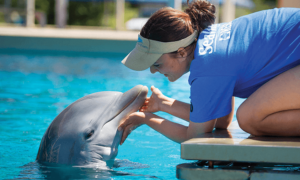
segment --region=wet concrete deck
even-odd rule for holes
[[[181,144],[181,158],[192,160],[201,160],[196,163],[181,164],[177,166],[177,177],[180,179],[198,179],[201,177],[205,179],[259,179],[300,179],[300,137],[254,137],[240,129],[237,122],[233,122],[228,130],[216,130],[211,133],[207,133],[198,138],[189,140]]]

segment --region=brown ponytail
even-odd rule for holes
[[[215,10],[215,6],[207,1],[203,0],[197,1],[195,1],[190,4],[189,5],[189,0],[187,0],[187,2],[189,6],[185,11],[190,16],[193,26],[193,28],[199,31],[200,32],[204,30],[206,28],[214,23],[215,19],[215,14],[214,16]]]
[[[203,30],[210,25],[214,23],[215,17],[214,15],[215,11],[215,6],[208,2],[204,0],[197,0],[189,4],[189,0],[187,0],[189,7],[183,13],[182,11],[167,7],[166,8],[162,8],[153,14],[149,19],[142,29],[140,35],[146,38],[163,42],[177,41],[185,38],[192,34],[196,29],[199,33]]]

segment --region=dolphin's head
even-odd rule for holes
[[[54,163],[72,165],[83,166],[95,163],[106,162],[112,162],[117,155],[119,142],[123,133],[117,130],[120,123],[123,120],[130,114],[137,111],[143,104],[146,98],[148,90],[147,86],[138,85],[124,93],[118,92],[100,92],[88,95],[74,102],[61,112],[52,122],[46,131],[42,139],[37,157],[38,162]]]

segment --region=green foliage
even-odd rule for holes
[[[236,7],[235,17],[237,18],[245,15],[250,14],[253,12],[249,9],[248,8]]]
[[[255,6],[253,9],[249,9],[240,7],[236,7],[236,18],[259,11],[269,9],[275,8],[277,3],[277,0],[252,0],[255,5]]]
[[[115,2],[82,2],[70,1],[68,8],[68,25],[85,26],[102,26],[106,27],[115,28],[116,24],[115,13]],[[36,11],[44,12],[47,16],[47,24],[55,24],[55,0],[35,0],[35,5]],[[133,6],[129,3],[125,3],[125,22],[134,17],[138,17],[138,8]],[[5,0],[0,0],[0,2],[3,1]]]
[[[11,7],[16,8],[25,8],[26,6],[26,0],[10,0],[10,3]],[[5,3],[5,0],[1,0],[0,3],[2,5],[6,4]]]
[[[91,26],[100,26],[101,24],[101,20],[103,16],[103,3],[97,2],[77,2],[71,1],[70,3],[69,1],[68,15],[69,13],[68,25],[72,25]]]
[[[254,12],[260,11],[262,10],[271,9],[276,7],[276,0],[251,0],[254,2],[255,6],[253,10],[251,11]]]
[[[68,11],[69,14],[68,25],[87,26],[102,26],[106,27],[115,28],[116,24],[115,13],[115,9],[116,9],[114,1],[98,2],[82,2],[70,1]],[[269,9],[276,7],[277,0],[252,0],[256,6],[252,9],[237,7],[236,10],[236,17],[238,17],[262,10]],[[35,0],[35,5],[36,11],[40,11],[45,13],[47,17],[47,24],[55,24],[55,0]],[[124,23],[130,19],[138,16],[138,7],[131,4],[127,2],[125,5],[125,12]],[[19,8],[25,10],[26,0],[11,0],[11,7],[15,8]],[[3,12],[0,12],[0,22],[4,22],[4,17]],[[0,0],[0,6],[4,6],[5,0]],[[222,8],[219,9],[222,11]]]
[[[35,7],[36,11],[44,12],[46,14],[47,18],[47,24],[55,24],[55,0],[35,0]]]
[[[124,16],[125,22],[126,22],[131,19],[133,18],[137,18],[139,13],[139,11],[138,7],[133,5],[129,3],[125,3],[125,18]]]
[[[115,14],[116,9],[116,5],[114,1],[94,2],[83,2],[69,1],[68,12],[68,16],[69,14],[67,25],[86,26],[102,26],[111,28],[115,28],[116,24]],[[35,7],[36,11],[43,12],[47,15],[47,24],[55,25],[55,0],[35,0]],[[126,2],[125,5],[125,12],[124,23],[130,19],[138,16],[138,7],[132,5]],[[11,8],[18,8],[22,11],[26,11],[26,0],[11,0]],[[0,22],[4,22],[4,16],[3,12],[0,12]],[[4,6],[6,0],[0,0],[0,6]]]
[[[115,3],[113,2],[104,2],[107,4],[104,4],[104,9],[105,9],[103,13],[104,14],[102,19],[101,21],[101,25],[104,26],[114,28],[116,27],[116,10]],[[129,3],[125,3],[124,21],[124,26],[126,22],[131,19],[134,18],[138,17],[138,13],[139,13],[138,7],[134,6]]]
[[[19,16],[20,14],[21,18],[25,19],[26,7],[26,0],[10,0],[10,7],[14,9],[13,11],[16,11]],[[0,22],[6,22],[4,21],[11,18],[9,18],[10,16],[8,15],[5,17],[4,11],[0,12]],[[0,0],[0,7],[4,7],[5,5],[5,0]]]
[[[115,2],[72,2],[72,0],[69,4],[69,18],[68,23],[69,25],[92,26],[102,26],[106,27],[115,28],[116,26],[116,6]],[[125,3],[125,11],[124,20],[125,22],[134,17],[138,17],[138,8],[134,7],[130,4],[129,3]]]
[[[0,12],[0,22],[5,22],[4,13],[2,12]]]

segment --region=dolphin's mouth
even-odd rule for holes
[[[131,104],[140,96],[141,96],[141,95],[143,91],[144,85],[142,88],[141,87],[139,91],[135,96],[135,97],[131,99],[132,100],[125,105],[127,106],[123,106],[125,107],[121,110],[121,112],[125,109]],[[127,93],[129,92],[125,92],[123,95],[123,96]],[[137,108],[139,108],[144,104],[142,104]],[[119,111],[118,115],[120,113]]]
[[[148,89],[146,86],[138,85],[137,86],[122,94],[122,95],[117,101],[119,110],[118,111],[108,122],[115,118],[116,117],[132,104],[136,105],[133,107],[129,113],[132,113],[137,111],[144,103],[146,99],[148,91]],[[136,101],[138,101],[137,103],[133,103]]]
[[[104,155],[102,158],[106,160],[109,159],[113,159],[117,156],[118,150],[117,148],[120,142],[122,135],[123,131],[116,130],[121,122],[130,114],[137,111],[144,103],[146,99],[148,91],[148,89],[146,86],[138,85],[118,97],[114,103],[116,105],[112,108],[119,110],[103,125],[101,132],[101,134],[105,134],[105,137],[99,141],[98,141],[92,145],[94,145],[98,148],[100,148],[101,154],[105,154],[105,158]],[[113,137],[113,140],[108,138],[109,137]],[[109,139],[110,140],[105,140],[105,139]],[[107,128],[103,127],[107,126]]]

